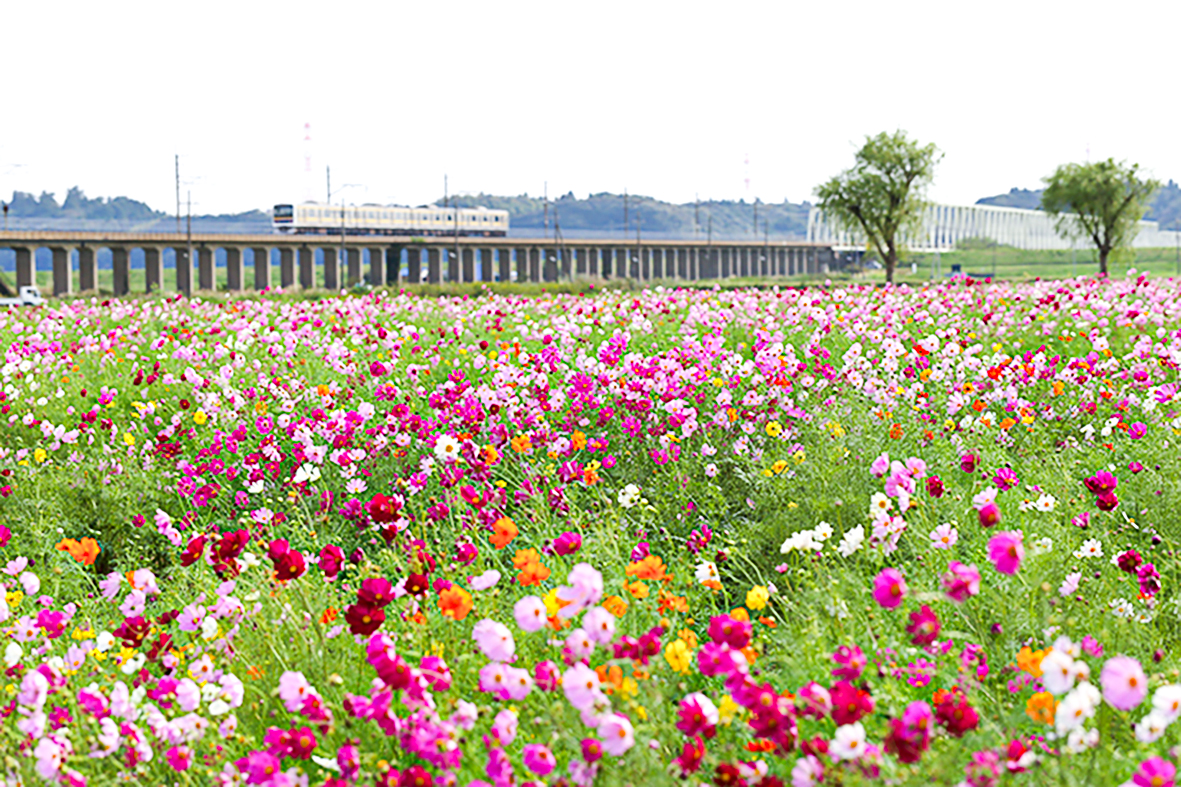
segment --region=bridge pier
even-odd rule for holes
[[[422,281],[422,249],[411,245],[407,250],[407,283],[414,285],[419,285]]]
[[[150,246],[152,247],[143,247],[145,276],[145,292],[149,293],[160,290],[163,282],[163,256],[161,247]]]
[[[307,246],[302,246],[298,250],[299,285],[305,290],[315,288],[315,248]]]
[[[511,282],[512,278],[512,252],[510,248],[504,247],[497,248],[497,268],[498,280],[503,283]]]
[[[428,261],[427,282],[430,284],[439,284],[441,280],[441,268],[442,264],[441,257],[442,252],[440,248],[432,247],[427,250]]]
[[[358,247],[345,247],[343,251],[347,260],[347,275],[346,282],[348,287],[351,288],[362,280],[362,250]]]
[[[52,247],[52,266],[53,292],[54,296],[69,294],[72,290],[72,284],[71,247]]]
[[[323,257],[324,279],[324,288],[330,290],[338,290],[340,287],[340,262],[338,258],[336,246],[327,246],[322,248]]]
[[[528,264],[528,272],[527,281],[535,283],[539,282],[541,277],[541,262],[540,249],[537,247],[530,247],[527,254]]]
[[[471,283],[475,281],[474,269],[475,263],[475,250],[470,247],[464,247],[461,252],[460,257],[462,262],[460,276],[461,283]]]
[[[197,249],[198,265],[198,289],[203,290],[214,290],[216,282],[215,277],[215,250],[210,247],[201,246]]]
[[[253,259],[254,289],[261,292],[271,287],[273,283],[272,278],[270,247],[252,247]]]
[[[110,246],[112,257],[112,268],[113,274],[112,292],[116,297],[126,295],[130,292],[130,273],[129,269],[130,251],[129,247],[121,245]]]
[[[231,292],[237,292],[242,290],[243,271],[242,248],[234,246],[224,247],[226,258],[227,280],[227,290]]]
[[[190,297],[193,289],[193,262],[189,254],[188,246],[174,248],[176,260],[176,289],[186,297]]]
[[[35,285],[35,265],[36,247],[15,247],[14,250],[16,257],[16,278],[18,287],[23,286]]]
[[[79,292],[97,291],[97,268],[95,256],[97,251],[96,247],[83,245],[79,249]]]
[[[295,256],[297,250],[290,247],[280,247],[280,287],[286,290],[294,285],[295,281]]]
[[[368,247],[369,263],[369,273],[367,279],[367,283],[372,287],[379,287],[386,283],[386,251],[384,247]],[[391,247],[391,259],[395,256],[394,251],[397,247]]]

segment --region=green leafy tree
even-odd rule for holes
[[[925,190],[932,180],[934,167],[941,156],[934,144],[922,146],[908,138],[900,129],[892,134],[884,132],[869,138],[856,155],[854,166],[817,188],[818,206],[832,221],[845,230],[860,231],[885,265],[887,282],[893,283],[904,234],[908,231],[918,232],[926,205]]]
[[[1061,236],[1089,241],[1097,249],[1101,275],[1108,274],[1108,260],[1112,253],[1129,248],[1137,232],[1137,224],[1145,215],[1152,197],[1160,188],[1159,180],[1139,178],[1139,164],[1130,165],[1110,159],[1093,163],[1061,165],[1050,177],[1044,179],[1046,187],[1042,195],[1042,208],[1057,217],[1056,229]]]

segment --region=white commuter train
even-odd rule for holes
[[[509,213],[505,210],[495,210],[482,207],[471,208],[384,206],[369,204],[358,206],[336,206],[310,202],[298,205],[280,204],[273,207],[273,226],[276,233],[291,234],[345,235],[466,236],[506,236],[509,225]]]

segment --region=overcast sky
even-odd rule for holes
[[[325,165],[331,165],[333,187],[352,183],[334,201],[420,204],[441,197],[445,173],[452,192],[548,193],[631,192],[684,203],[699,197],[807,200],[818,183],[847,167],[865,135],[898,128],[943,150],[931,197],[961,205],[1015,186],[1033,188],[1060,163],[1110,157],[1137,162],[1160,179],[1180,178],[1181,3],[995,2],[608,2],[303,2],[110,2],[7,2],[2,10],[4,70],[0,76],[0,199],[16,190],[63,194],[76,183],[91,196],[131,195],[167,212],[175,209],[173,154],[180,154],[182,192],[191,191],[195,212],[232,212],[325,196]]]

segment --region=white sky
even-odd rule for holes
[[[1009,2],[613,2],[343,2],[42,2],[8,1],[0,11],[4,68],[0,78],[0,200],[16,189],[38,193],[79,185],[91,196],[131,195],[167,212],[174,209],[173,155],[181,155],[182,192],[191,189],[195,212],[233,212],[324,195],[324,167],[331,164],[334,184],[356,183],[336,199],[417,204],[440,197],[446,173],[453,191],[540,195],[547,180],[549,195],[624,190],[682,203],[700,197],[806,200],[817,184],[848,166],[865,135],[898,128],[945,151],[931,196],[945,203],[968,203],[1015,186],[1033,188],[1061,162],[1110,157],[1137,162],[1159,178],[1180,178],[1181,2]],[[304,122],[311,123],[312,177],[305,174]]]

